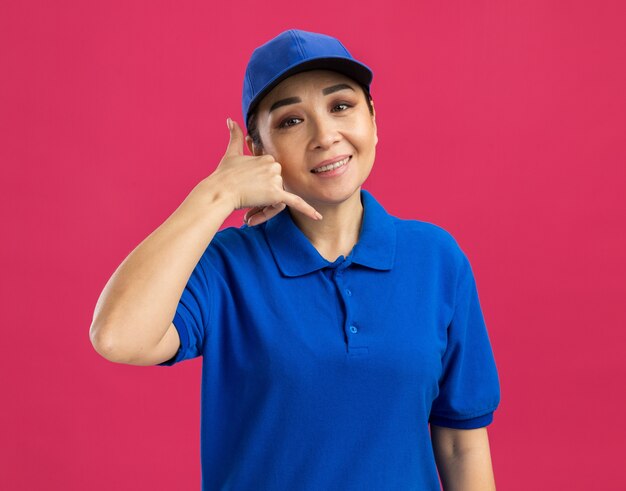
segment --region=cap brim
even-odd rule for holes
[[[301,72],[319,69],[335,71],[351,78],[368,88],[372,82],[373,74],[370,68],[361,63],[351,59],[340,57],[322,57],[308,60],[291,66],[286,69],[265,85],[258,93],[254,99],[250,102],[245,123],[247,124],[250,115],[256,108],[261,99],[265,96],[282,81],[291,76]]]

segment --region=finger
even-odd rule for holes
[[[244,218],[245,223],[251,226],[257,225],[266,221],[278,214],[286,207],[285,203],[277,203],[263,207],[256,207],[252,209],[247,212]]]
[[[245,218],[246,220],[251,217],[251,216],[260,212],[264,209],[266,208],[268,209],[273,208],[282,210],[285,206],[285,204],[281,202],[277,202],[275,203],[270,205],[256,206],[249,208],[245,214]]]
[[[246,221],[254,215],[261,212],[266,206],[262,206],[256,206],[249,209],[247,211],[244,216],[244,221]]]
[[[250,218],[254,215],[258,213],[262,210],[262,207],[254,207],[247,210],[244,216],[244,223],[247,223]]]
[[[255,215],[260,218],[265,217],[265,221],[270,219],[281,212],[284,208],[285,210],[286,204],[281,202],[282,203],[277,203],[266,207],[262,210],[262,214]]]
[[[230,133],[230,140],[226,151],[226,155],[243,155],[244,137],[243,132],[237,123],[230,118],[228,118],[227,123]]]
[[[287,205],[299,211],[315,220],[322,220],[322,215],[304,200],[300,196],[284,191],[282,201]]]

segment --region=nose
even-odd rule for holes
[[[336,123],[332,118],[325,115],[317,115],[310,119],[311,123],[310,127],[311,135],[311,147],[314,149],[329,149],[334,144],[341,140],[341,134]]]

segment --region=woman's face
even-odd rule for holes
[[[369,174],[374,163],[377,140],[377,130],[374,117],[370,112],[363,91],[359,85],[350,78],[333,71],[317,70],[297,74],[282,81],[260,103],[257,110],[257,127],[263,146],[262,150],[250,149],[257,154],[261,153],[271,154],[282,167],[283,184],[286,190],[300,196],[313,206],[325,204],[337,204],[346,200],[358,192]],[[321,164],[345,162],[340,168],[326,172],[314,172]]]

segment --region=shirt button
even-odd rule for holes
[[[353,325],[351,327],[350,325],[350,330],[352,333],[356,333],[357,331],[357,327]]]
[[[352,293],[350,289],[346,289],[346,293],[349,297],[350,295],[351,297]]]

